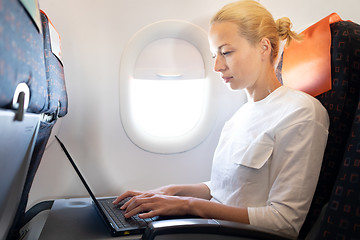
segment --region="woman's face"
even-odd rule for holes
[[[260,76],[261,56],[261,48],[259,43],[254,45],[244,38],[240,36],[238,27],[235,23],[229,22],[221,22],[219,23],[214,23],[211,27],[209,34],[209,41],[211,50],[215,59],[214,71],[219,72],[226,83],[230,85],[231,89],[235,90],[247,88],[248,89],[255,88],[257,80]]]

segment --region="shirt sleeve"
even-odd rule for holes
[[[207,181],[202,183],[205,184],[210,190],[211,188],[210,187],[211,181]]]
[[[270,189],[266,206],[262,207],[249,207],[248,212],[251,225],[268,228],[286,235],[296,237],[305,219],[310,206],[317,183],[327,139],[328,131],[326,126],[314,121],[304,121],[291,126],[278,132],[275,136],[274,150],[270,170]]]

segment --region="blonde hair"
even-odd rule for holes
[[[253,44],[257,44],[264,38],[269,39],[272,48],[271,61],[273,62],[278,55],[279,50],[280,40],[287,40],[287,46],[291,41],[292,39],[301,40],[301,36],[291,30],[292,24],[289,18],[285,17],[279,19],[275,22],[273,17],[270,12],[265,9],[261,4],[253,0],[244,0],[225,5],[222,9],[215,14],[210,23],[212,24],[225,21],[233,22],[239,26],[239,34]]]

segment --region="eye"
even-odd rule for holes
[[[224,56],[226,56],[232,53],[232,51],[227,51],[220,53]]]

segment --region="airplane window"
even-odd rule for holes
[[[137,60],[134,72],[134,79],[131,80],[130,87],[130,100],[135,122],[141,129],[151,135],[158,137],[178,137],[192,130],[200,118],[202,109],[204,104],[204,91],[205,87],[204,70],[204,64],[200,53],[193,45],[183,40],[167,38],[155,41],[148,45],[141,53]]]
[[[144,42],[145,36],[138,35],[139,41],[131,41],[141,45],[136,57],[131,57],[127,55],[135,51],[136,47],[130,44],[125,51],[126,62],[122,61],[120,68],[120,111],[122,123],[125,131],[132,142],[144,150],[157,153],[168,154],[182,152],[189,150],[202,142],[212,129],[215,118],[216,105],[212,102],[214,97],[212,83],[212,66],[210,53],[207,43],[207,35],[199,28],[180,21],[181,30],[189,26],[196,32],[189,32],[188,36],[195,39],[183,39],[169,35],[169,31],[162,37],[157,35],[158,39],[150,38],[149,42]],[[174,24],[171,29],[176,29],[176,24]],[[196,35],[201,35],[200,40]],[[134,63],[129,63],[130,59]],[[151,27],[157,26],[153,24]]]
[[[184,80],[151,80],[133,79],[131,85],[131,108],[133,109],[134,119],[137,125],[149,134],[158,137],[178,137],[190,131],[195,127],[200,118],[202,109],[204,104],[204,88],[205,86],[204,79]]]

